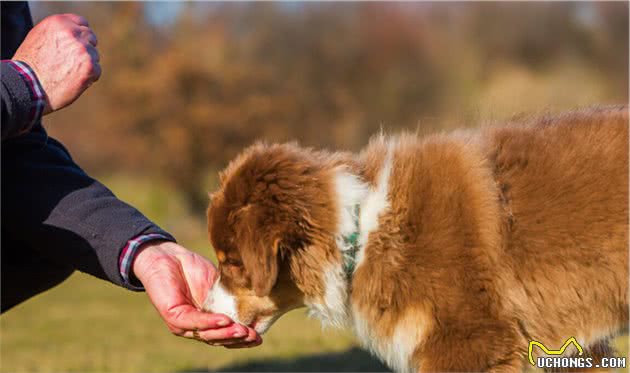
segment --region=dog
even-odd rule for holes
[[[304,306],[325,325],[351,328],[362,345],[398,372],[484,371],[495,372],[519,372],[527,365],[528,343],[533,340],[556,347],[572,336],[592,356],[605,350],[606,339],[628,328],[628,108],[624,106],[589,109],[444,134],[377,136],[358,154],[312,150],[293,144],[255,144],[244,151],[220,173],[220,189],[211,195],[207,212],[209,237],[217,256],[219,277],[208,295],[204,309],[222,313],[262,334],[285,312]]]

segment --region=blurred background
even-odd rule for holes
[[[83,168],[177,237],[183,245],[211,257],[205,229],[206,192],[216,187],[218,170],[246,146],[261,138],[270,141],[298,140],[303,145],[358,151],[376,131],[419,130],[423,133],[500,122],[517,115],[559,111],[596,104],[615,104],[628,102],[628,2],[479,3],[307,3],[45,2],[30,4],[35,22],[50,14],[70,12],[85,15],[98,36],[103,76],[74,105],[43,119],[50,135],[61,140]],[[302,309],[284,316],[266,336],[262,347],[246,350],[225,350],[170,336],[143,294],[132,293],[77,273],[64,284],[12,310],[1,318],[0,371],[109,371],[132,372],[157,371],[379,371],[385,368],[355,347],[354,340],[344,332],[321,330],[317,321],[307,319]],[[627,336],[616,338],[616,347],[627,356]]]

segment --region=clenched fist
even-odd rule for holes
[[[86,19],[78,15],[72,14],[64,14],[50,16],[41,21],[31,30],[14,55],[13,59],[26,63],[33,69],[45,92],[47,103],[43,114],[58,110],[72,103],[93,83],[98,80],[101,74],[101,68],[99,64],[99,55],[96,48],[97,39],[94,33],[90,28]]]

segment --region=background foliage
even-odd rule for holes
[[[206,205],[206,191],[215,188],[217,171],[254,140],[285,141],[296,140],[305,145],[358,151],[375,132],[408,129],[423,132],[477,126],[524,113],[563,110],[595,104],[628,102],[628,4],[599,2],[499,3],[223,3],[47,2],[32,4],[36,20],[53,13],[72,12],[86,16],[98,35],[104,76],[73,105],[44,119],[49,132],[66,144],[79,164],[180,239],[187,246],[209,255],[202,212]],[[68,282],[2,316],[2,371],[165,371],[198,369],[277,370],[377,370],[383,368],[352,347],[352,339],[345,334],[322,332],[299,311],[283,319],[270,332],[261,348],[245,351],[213,349],[169,336],[143,295],[125,292],[80,274]],[[617,345],[627,351],[627,338],[618,338]],[[334,351],[337,355],[302,358]]]
[[[388,130],[474,126],[478,120],[501,119],[519,112],[566,109],[589,104],[627,102],[628,71],[628,25],[627,4],[617,3],[555,3],[265,3],[247,4],[197,3],[182,5],[167,25],[150,22],[145,12],[169,12],[168,3],[134,3],[38,4],[38,15],[70,10],[86,14],[99,37],[104,77],[73,107],[46,119],[51,132],[65,141],[83,166],[96,173],[138,172],[166,180],[184,192],[193,209],[205,204],[205,190],[212,186],[213,173],[244,147],[261,138],[273,141],[298,140],[306,145],[357,150],[381,127]]]

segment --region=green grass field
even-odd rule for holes
[[[76,274],[61,286],[31,300],[2,316],[1,322],[2,332],[1,342],[2,356],[1,368],[3,372],[24,371],[57,371],[96,372],[113,371],[121,372],[150,371],[158,372],[222,370],[260,360],[288,360],[309,355],[343,351],[352,347],[351,339],[347,335],[331,332],[323,332],[316,321],[307,319],[303,312],[294,312],[287,315],[266,335],[264,344],[259,348],[240,350],[231,350],[207,346],[194,341],[174,337],[167,331],[143,293],[128,292],[83,274]]]
[[[318,322],[307,318],[303,310],[294,311],[281,318],[265,337],[262,347],[243,350],[229,350],[218,347],[210,347],[194,341],[173,337],[164,326],[144,294],[127,291],[81,273],[76,273],[65,283],[19,306],[0,317],[0,372],[106,372],[273,371],[382,371],[386,369],[368,354],[356,348],[352,337],[348,334],[332,330],[322,330]],[[188,215],[182,208],[178,194],[149,182],[137,181],[133,182],[125,178],[108,178],[106,182],[121,198],[140,208],[143,212],[179,237],[181,243],[208,256],[210,252],[205,236],[205,223]],[[620,351],[628,351],[628,337],[619,337],[615,342]]]
[[[61,285],[22,304],[0,317],[0,372],[67,372],[159,372],[233,370],[266,371],[289,370],[294,371],[379,370],[383,367],[367,354],[354,348],[353,339],[347,334],[331,330],[323,331],[317,321],[307,318],[304,310],[297,310],[283,316],[265,336],[263,345],[254,349],[234,350],[208,346],[197,342],[171,336],[144,294],[128,291],[81,273],[76,273]],[[147,181],[132,180],[123,176],[103,180],[119,197],[137,207],[152,219],[176,235],[181,244],[212,258],[206,235],[204,219],[192,217],[181,207],[183,203],[176,192]]]

